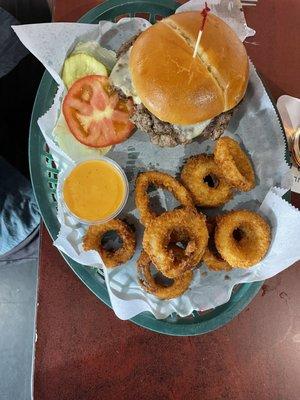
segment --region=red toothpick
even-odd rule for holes
[[[207,2],[205,2],[205,6],[201,12],[201,14],[203,17],[202,24],[199,30],[199,31],[197,39],[194,50],[193,54],[193,58],[197,57],[196,56],[200,41],[204,28],[207,16],[210,10],[211,9],[207,6]]]

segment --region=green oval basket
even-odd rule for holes
[[[37,124],[37,119],[50,108],[57,88],[56,84],[48,72],[45,72],[39,87],[34,104],[30,127],[29,148],[29,158],[31,178],[37,202],[43,219],[52,239],[55,239],[59,231],[59,225],[56,215],[56,188],[58,171],[48,150],[42,134]],[[240,285],[236,287],[229,302],[212,310],[201,312],[194,311],[189,317],[181,318],[175,314],[163,320],[157,320],[151,313],[145,312],[131,319],[131,321],[145,328],[158,332],[170,335],[183,336],[189,336],[203,334],[214,330],[226,324],[241,312],[257,294],[264,282],[254,282]],[[92,9],[81,18],[78,22],[91,23],[97,23],[101,20],[116,21],[123,17],[130,17],[139,16],[147,19],[152,23],[175,12],[179,4],[168,0],[159,1],[135,0],[129,1],[109,0]],[[70,267],[83,283],[100,299],[107,305],[111,307],[110,301],[103,276],[98,270],[78,264],[65,255],[61,253]]]

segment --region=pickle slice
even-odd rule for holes
[[[62,74],[62,78],[67,88],[70,88],[73,83],[77,80],[85,76],[90,75],[97,75],[108,76],[107,70],[105,66],[100,62],[90,55],[81,53],[76,54],[72,55],[66,59],[63,68]]]
[[[86,54],[94,58],[98,61],[102,63],[106,68],[109,73],[113,68],[117,61],[116,53],[114,51],[101,47],[98,42],[94,41],[90,41],[88,42],[79,42],[75,47],[72,53],[72,55],[79,54]]]

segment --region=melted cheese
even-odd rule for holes
[[[141,104],[141,101],[136,92],[133,86],[129,70],[129,62],[130,48],[126,53],[119,58],[112,71],[109,78],[112,85],[116,87],[122,91],[127,97],[132,97],[134,102],[137,104]]]
[[[191,140],[196,137],[200,135],[203,131],[209,124],[211,121],[211,119],[195,124],[191,125],[173,125],[175,130],[179,130],[178,131],[183,133],[188,140]]]

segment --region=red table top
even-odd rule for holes
[[[295,266],[267,281],[260,293],[249,306],[231,323],[215,332],[202,336],[187,338],[171,337],[153,333],[126,321],[121,321],[78,280],[55,248],[44,226],[41,227],[41,236],[37,326],[37,336],[35,366],[34,398],[38,400],[67,400],[146,399],[259,400],[298,400],[300,392],[299,372],[300,368],[300,293],[299,289],[300,269]],[[257,31],[255,38],[248,38],[246,45],[250,57],[265,80],[275,99],[282,93],[300,97],[300,54],[298,46],[300,34],[299,20],[300,4],[298,0],[281,1],[275,0],[259,0],[257,6],[245,8],[247,23]],[[54,21],[72,21],[77,19],[86,11],[101,2],[94,0],[52,0]],[[300,205],[299,197],[293,198],[294,204]]]

